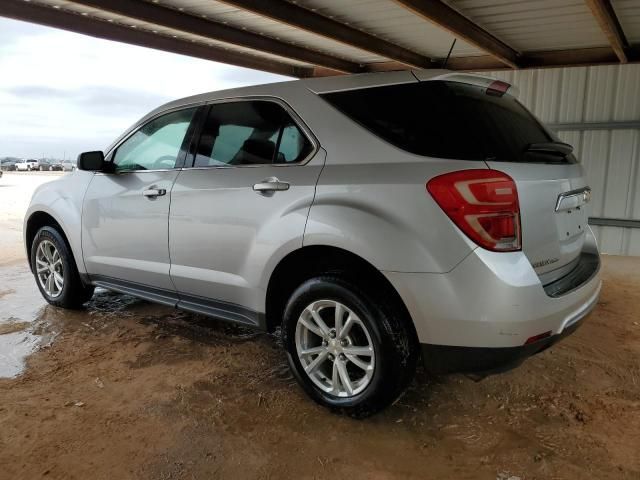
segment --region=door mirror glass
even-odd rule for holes
[[[102,171],[104,166],[104,155],[102,151],[92,151],[81,153],[78,157],[77,166],[79,170],[94,171]]]

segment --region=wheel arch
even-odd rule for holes
[[[385,276],[374,266],[362,257],[347,250],[332,246],[318,245],[312,245],[302,247],[291,252],[280,260],[270,276],[266,292],[265,312],[266,316],[266,326],[268,331],[274,331],[281,323],[284,309],[291,294],[304,281],[320,274],[333,273],[344,275],[370,291],[372,289],[388,297],[393,307],[398,308],[402,316],[409,324],[410,330],[417,342],[417,334],[413,320],[401,296]]]
[[[31,260],[31,253],[32,245],[37,233],[42,227],[47,226],[55,228],[63,238],[67,245],[77,269],[77,263],[68,238],[61,224],[50,214],[44,211],[38,210],[31,214],[25,224],[25,245],[30,269],[32,269]]]

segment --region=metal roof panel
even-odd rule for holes
[[[640,1],[636,0],[612,0],[612,4],[626,37],[629,42],[633,43],[640,42]]]
[[[394,1],[384,0],[351,0],[347,2],[343,0],[297,0],[297,4],[329,17],[376,35],[386,40],[427,56],[436,57],[445,57],[449,51],[455,37],[451,33],[420,17]],[[458,39],[451,56],[464,56],[481,55],[485,52],[462,40]]]
[[[512,47],[520,51],[536,51],[607,46],[608,41],[589,9],[583,0],[449,0],[450,5]]]

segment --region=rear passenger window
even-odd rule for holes
[[[274,102],[266,101],[238,101],[211,105],[200,139],[194,164],[195,167],[237,166],[282,163],[293,163],[301,161],[311,153],[313,147],[309,139],[305,136],[282,106]]]
[[[211,136],[212,142],[212,151],[208,159],[211,164],[219,164],[223,165],[232,163],[234,159],[249,139],[254,130],[253,128],[237,125],[220,125],[217,129],[217,136]],[[266,158],[267,162],[271,157],[271,153],[268,153],[265,158],[259,155],[255,163],[261,163]],[[270,143],[268,148],[272,148]]]

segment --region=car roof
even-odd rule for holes
[[[444,69],[424,69],[420,70],[396,71],[343,75],[312,78],[279,82],[209,92],[179,99],[164,104],[148,114],[145,118],[151,117],[163,111],[199,103],[229,98],[235,98],[251,96],[285,96],[287,91],[298,89],[306,89],[318,94],[362,88],[434,80],[444,80],[483,85],[487,85],[496,80],[495,78],[473,74],[459,73]]]
[[[454,72],[444,69],[425,69],[423,70],[411,70],[342,75],[294,80],[208,92],[175,100],[162,105],[150,112],[133,125],[109,146],[106,151],[110,150],[124,137],[154,116],[172,109],[224,99],[266,96],[284,98],[294,90],[306,90],[319,94],[340,91],[352,90],[361,88],[435,80],[447,80],[486,86],[497,80],[494,78],[472,74]]]

